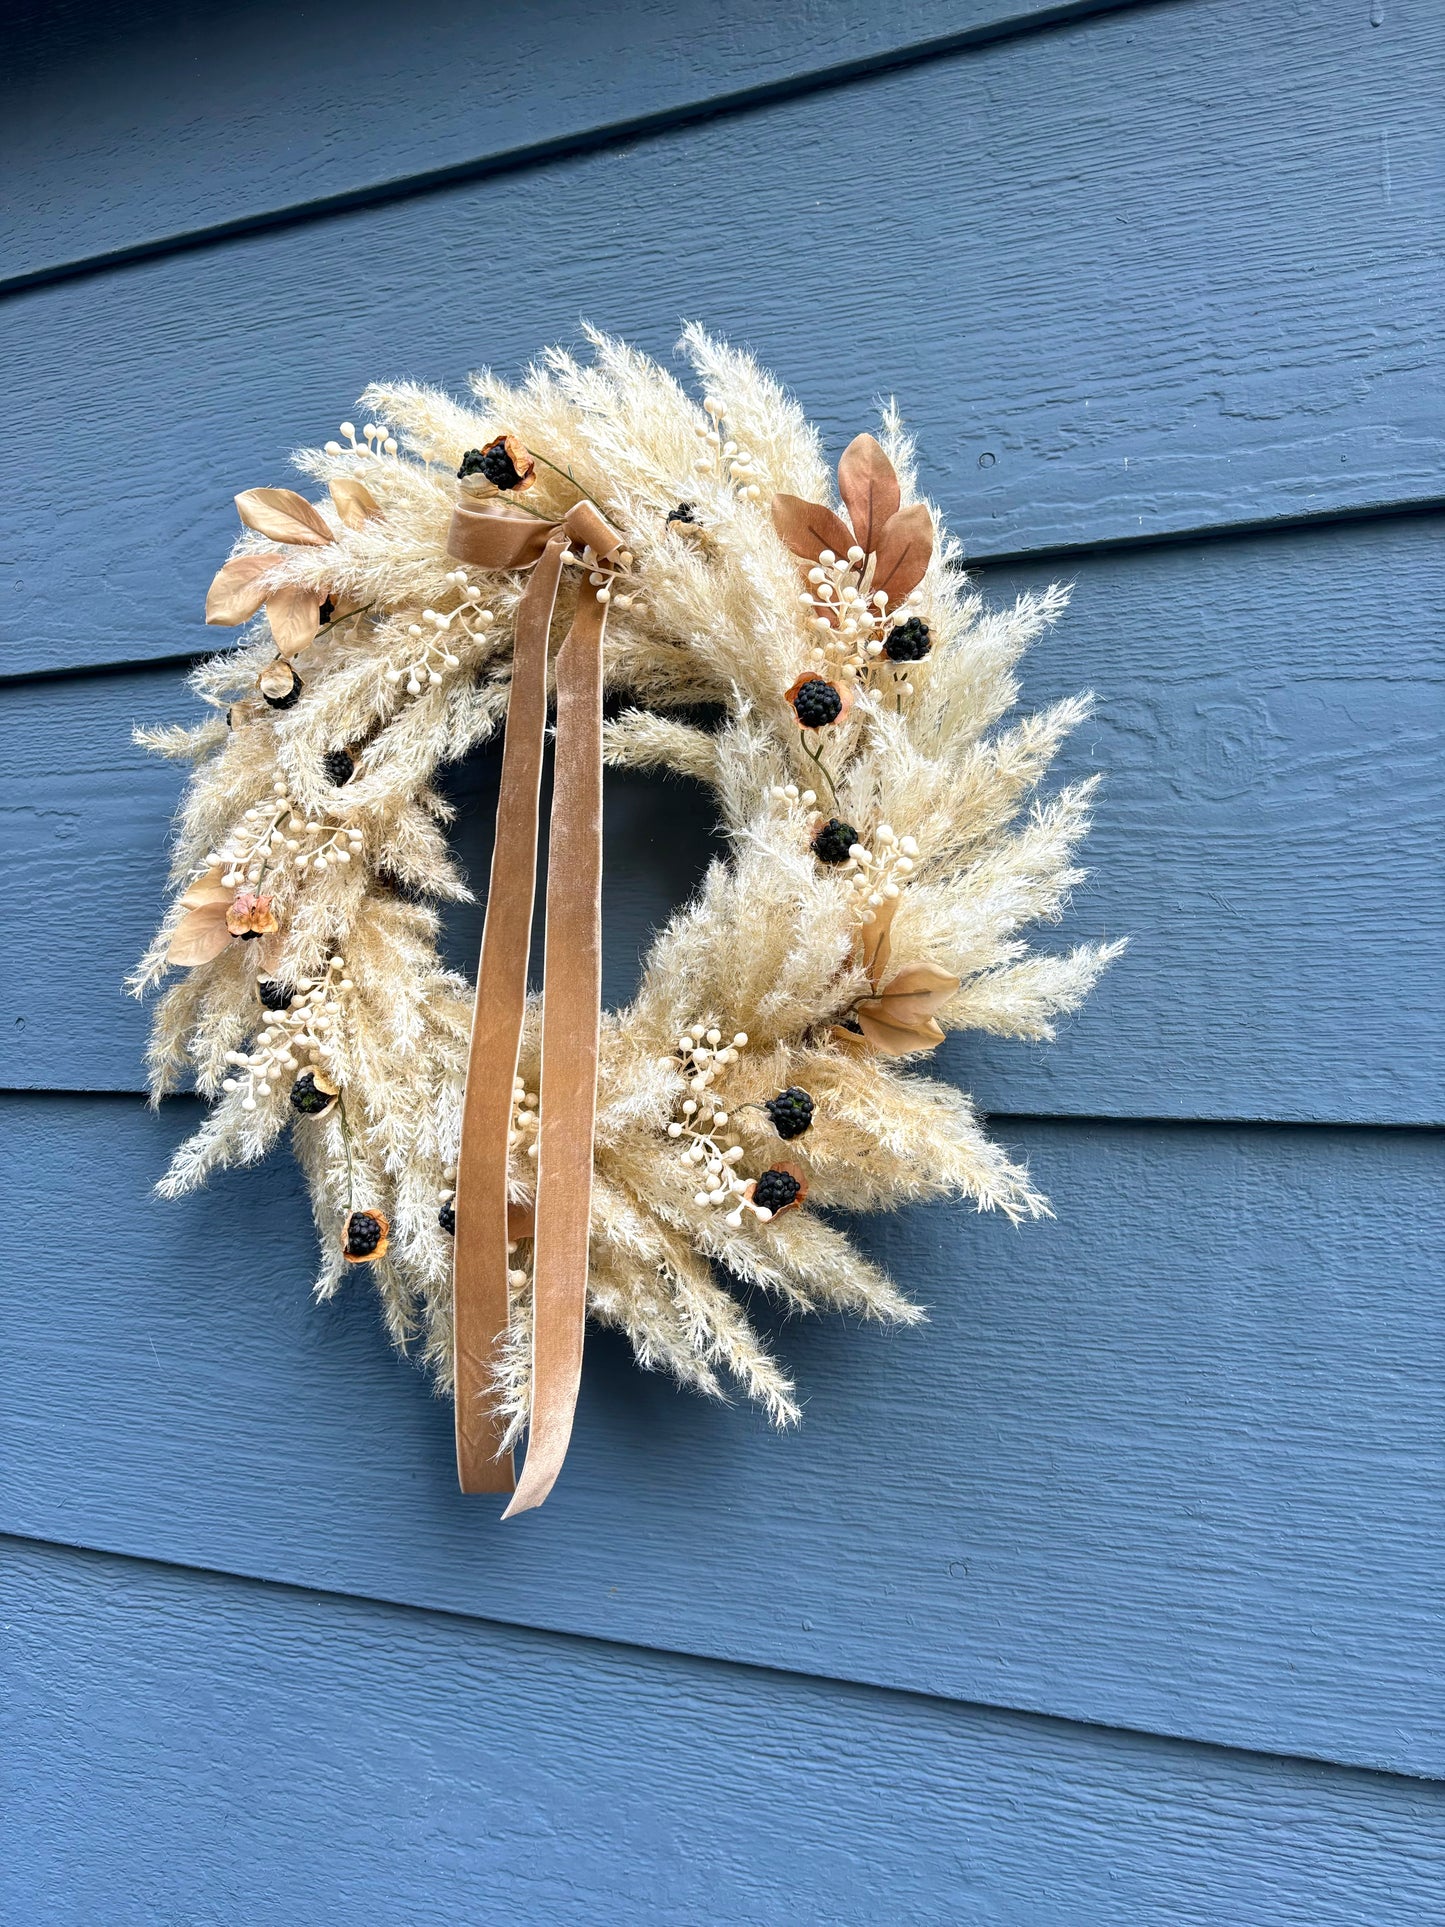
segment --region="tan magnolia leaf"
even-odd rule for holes
[[[317,509],[296,491],[282,488],[260,488],[244,491],[234,498],[242,523],[275,541],[287,544],[310,546],[330,545],[334,538],[331,530]]]
[[[891,606],[896,607],[922,581],[933,553],[935,533],[926,504],[915,503],[891,515],[879,536],[872,588],[887,591]]]
[[[309,646],[317,634],[320,626],[321,597],[312,589],[289,585],[272,592],[266,599],[266,614],[279,654],[288,657]]]
[[[876,998],[865,1000],[857,1006],[854,1015],[867,1042],[882,1052],[893,1057],[933,1048],[943,1040],[944,1033],[933,1016],[958,989],[960,979],[929,963],[905,965],[887,984]]]
[[[231,933],[227,926],[227,903],[218,901],[189,911],[177,926],[167,953],[167,961],[174,966],[191,967],[208,962],[218,955],[231,942]]]
[[[222,871],[220,866],[214,866],[189,886],[179,900],[187,910],[210,906],[219,903],[229,904],[235,890],[221,881]]]
[[[275,565],[277,558],[273,555],[243,555],[231,559],[217,573],[208,590],[205,607],[205,621],[211,626],[232,626],[246,621],[256,614],[266,599],[263,579]]]
[[[882,530],[901,505],[901,485],[891,462],[883,448],[871,434],[860,434],[851,442],[839,461],[838,474],[840,491],[854,529],[857,543],[869,554],[876,549]]]
[[[770,509],[774,526],[783,541],[794,554],[810,561],[816,561],[822,552],[830,549],[838,556],[845,556],[854,539],[846,524],[829,508],[786,493],[773,495]]]
[[[360,481],[342,479],[329,482],[329,491],[339,517],[344,525],[354,530],[363,528],[368,520],[382,516],[381,506],[369,489]]]

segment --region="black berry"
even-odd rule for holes
[[[260,1001],[264,1008],[271,1011],[281,1011],[287,1009],[293,1000],[295,994],[294,987],[279,980],[262,978],[257,981],[257,990]]]
[[[755,1182],[752,1203],[775,1214],[794,1203],[802,1190],[801,1181],[790,1172],[779,1166],[765,1171]]]
[[[832,683],[822,678],[811,678],[796,688],[792,701],[799,722],[804,728],[815,729],[825,727],[837,719],[843,707],[841,693]]]
[[[455,1235],[456,1225],[456,1216],[454,1202],[449,1200],[442,1203],[438,1213],[438,1221],[442,1229],[449,1234]]]
[[[268,705],[277,710],[289,709],[299,701],[303,687],[301,678],[289,664],[269,665],[259,682],[260,691]]]
[[[682,502],[672,509],[665,519],[668,524],[677,523],[696,524],[696,517],[693,503]]]
[[[920,660],[927,656],[931,649],[931,635],[928,625],[918,617],[911,617],[890,631],[884,642],[884,655],[889,661],[908,662]]]
[[[829,820],[818,829],[812,840],[813,851],[820,861],[832,867],[848,862],[851,849],[858,840],[858,833],[853,826],[835,817]]]
[[[323,627],[330,623],[335,613],[336,603],[333,597],[328,595],[321,604],[318,611],[318,618],[319,626]]]
[[[792,1086],[782,1091],[767,1101],[764,1108],[778,1135],[786,1140],[797,1138],[809,1129],[814,1117],[814,1103],[809,1093],[800,1087]]]
[[[341,786],[348,782],[354,773],[355,763],[350,751],[344,747],[327,752],[322,759],[322,771],[328,781],[334,786]]]
[[[304,1070],[295,1080],[290,1091],[290,1102],[293,1109],[301,1116],[316,1117],[329,1110],[336,1101],[336,1093],[326,1089],[318,1083],[313,1072]]]
[[[517,489],[525,478],[514,462],[505,444],[505,438],[500,438],[483,450],[469,450],[464,455],[457,474],[461,480],[478,474],[500,490],[507,491]]]
[[[352,1261],[361,1261],[383,1254],[388,1232],[387,1220],[378,1212],[369,1210],[353,1211],[347,1219],[343,1243],[343,1256]]]

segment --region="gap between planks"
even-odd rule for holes
[[[22,1533],[0,1533],[0,1546],[35,1545],[94,1562],[120,1560],[132,1567],[199,1574],[266,1591],[268,1595],[289,1594],[298,1599],[357,1601],[400,1615],[470,1625],[480,1624],[560,1646],[583,1645],[623,1657],[639,1654],[716,1669],[735,1677],[755,1676],[814,1681],[885,1700],[949,1706],[965,1717],[971,1712],[1002,1713],[1035,1727],[1118,1734],[1156,1746],[1185,1747],[1212,1755],[1322,1767],[1340,1774],[1368,1774],[1374,1779],[1412,1785],[1442,1785],[1439,1775],[1406,1773],[1322,1754],[1243,1746],[1107,1721],[1086,1720],[1014,1705],[1006,1701],[964,1698],[833,1674],[733,1658],[688,1647],[668,1647],[428,1606],[382,1595],[312,1587],[232,1568],[141,1554],[89,1542]]]
[[[0,278],[0,298],[134,266],[260,234],[289,229],[352,212],[402,202],[459,185],[521,172],[720,119],[763,111],[785,102],[838,89],[877,75],[922,66],[969,51],[1069,25],[1087,18],[1146,7],[1179,6],[1188,0],[1059,0],[1059,4],[1027,16],[974,27],[770,82],[612,121],[447,165],[221,221]]]
[[[964,574],[1014,567],[1043,568],[1055,562],[1074,564],[1097,555],[1124,554],[1168,548],[1191,548],[1214,542],[1290,534],[1320,528],[1435,516],[1445,510],[1445,494],[1403,501],[1207,525],[1184,531],[1176,530],[1024,550],[965,556],[962,566]],[[0,689],[113,675],[170,669],[181,675],[227,652],[225,643],[216,647],[20,671],[6,670],[0,657]]]

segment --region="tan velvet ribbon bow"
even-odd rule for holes
[[[546,718],[549,635],[564,557],[572,549],[585,562],[610,563],[622,541],[591,503],[577,503],[558,524],[475,504],[462,497],[447,538],[450,556],[481,568],[533,570],[518,607],[498,809],[465,1091],[455,1204],[454,1341],[457,1464],[463,1492],[515,1492],[504,1517],[542,1504],[558,1475],[569,1443],[582,1364],[600,1019],[602,754],[602,648],[607,608],[584,573],[575,617],[556,657],[556,744],[547,882],[538,1159],[533,1225],[512,1207],[511,1233],[534,1236],[532,1402],[525,1464],[517,1483],[496,1407],[496,1375],[508,1329],[508,1141],[523,1024],[539,833],[539,797]]]

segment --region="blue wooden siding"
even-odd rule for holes
[[[759,0],[423,9],[414,24],[368,4],[230,9],[21,6],[0,91],[0,319],[12,485],[0,501],[0,1160],[10,1221],[0,1399],[6,1922],[410,1922],[495,1913],[529,1921],[914,1922],[1026,1927],[1411,1927],[1440,1913],[1442,1730],[1441,893],[1442,161],[1436,131],[1445,60],[1436,0],[1181,0],[1156,5],[820,0],[787,16]],[[230,491],[281,474],[289,445],[326,434],[376,374],[456,382],[481,359],[511,366],[584,315],[664,353],[685,314],[749,342],[841,444],[891,384],[920,435],[927,479],[996,595],[1064,576],[1076,608],[1025,669],[1029,700],[1092,684],[1101,702],[1068,767],[1108,772],[1093,862],[1064,934],[1132,933],[1133,949],[1053,1050],[954,1041],[945,1069],[977,1092],[1056,1198],[1058,1220],[1023,1231],[936,1208],[863,1229],[934,1312],[922,1333],[780,1324],[809,1403],[796,1436],[677,1394],[597,1338],[567,1480],[544,1512],[507,1528],[451,1491],[447,1411],[386,1348],[364,1291],[317,1311],[301,1185],[285,1160],[168,1207],[147,1190],[194,1107],[141,1108],[141,1018],[116,985],[157,910],[177,777],[129,747],[132,721],[182,715],[201,588],[231,535]],[[625,995],[646,930],[689,888],[707,815],[688,788],[624,778],[609,794],[608,993]],[[489,758],[456,773],[468,865],[483,867]]]

